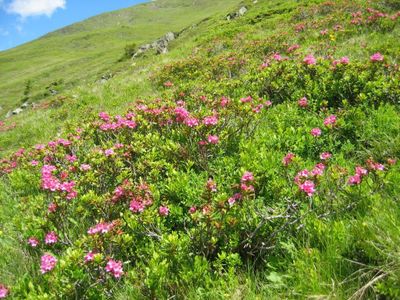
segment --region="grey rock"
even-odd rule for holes
[[[26,102],[21,105],[21,109],[24,109],[29,107],[29,103],[27,102]]]
[[[13,112],[12,110],[12,115],[17,115],[21,113],[22,111],[23,113],[23,109],[22,108],[19,108],[15,109]]]
[[[243,16],[247,11],[247,8],[244,6],[240,8],[238,12],[239,16]]]

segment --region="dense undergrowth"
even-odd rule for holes
[[[245,18],[216,27],[197,39],[198,46],[190,57],[160,67],[151,76],[152,87],[160,93],[157,99],[137,100],[118,116],[103,112],[87,117],[85,122],[67,129],[63,137],[28,149],[21,149],[1,162],[2,229],[1,233],[0,280],[12,298],[49,299],[57,298],[96,299],[102,298],[199,299],[370,298],[395,299],[400,297],[399,224],[400,176],[398,158],[400,153],[398,41],[388,42],[380,37],[390,38],[398,34],[400,14],[395,0],[374,3],[326,2],[305,7],[290,1],[272,8],[265,4],[255,4]],[[363,36],[361,51],[348,41]],[[266,28],[278,22],[285,24],[281,29],[271,29],[265,38]]]

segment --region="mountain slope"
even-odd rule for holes
[[[4,108],[0,113],[5,115],[7,110],[18,107],[24,91],[26,81],[31,80],[32,84],[31,98],[35,101],[42,100],[47,86],[56,81],[63,81],[63,88],[70,88],[78,83],[94,81],[106,72],[116,68],[117,61],[123,54],[123,50],[126,44],[136,43],[138,45],[155,40],[169,31],[178,31],[205,18],[209,17],[215,14],[228,12],[240,2],[239,0],[214,1],[210,0],[158,0],[125,9],[100,15],[49,34],[37,40],[7,51],[0,52],[0,105]]]

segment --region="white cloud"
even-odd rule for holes
[[[60,8],[64,9],[66,5],[66,0],[13,0],[7,7],[6,9],[8,13],[12,13],[17,14],[24,18],[31,16],[46,15],[50,17],[56,10]],[[0,0],[1,4],[2,0]]]

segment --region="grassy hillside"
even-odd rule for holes
[[[0,163],[0,289],[14,299],[327,299],[398,299],[400,295],[399,227],[400,137],[400,83],[399,62],[400,6],[398,1],[276,1],[245,2],[250,10],[242,17],[227,22],[223,10],[186,32],[172,44],[171,52],[163,56],[147,54],[132,62],[122,62],[115,76],[105,84],[93,83],[78,85],[45,102],[45,106],[7,121],[0,133],[3,158]],[[75,26],[55,34],[76,34]],[[90,26],[98,27],[94,18]]]
[[[34,41],[10,50],[0,52],[0,104],[3,108],[1,115],[6,114],[7,110],[19,107],[27,79],[32,81],[32,101],[42,100],[46,87],[55,81],[63,81],[61,88],[66,89],[76,85],[97,80],[105,73],[115,70],[123,65],[116,63],[123,54],[123,50],[126,44],[135,43],[139,45],[153,41],[169,31],[178,31],[203,19],[222,12],[227,12],[241,1],[237,0],[218,1],[202,0],[194,1],[170,0],[157,0],[144,4],[94,17],[59,30]]]

